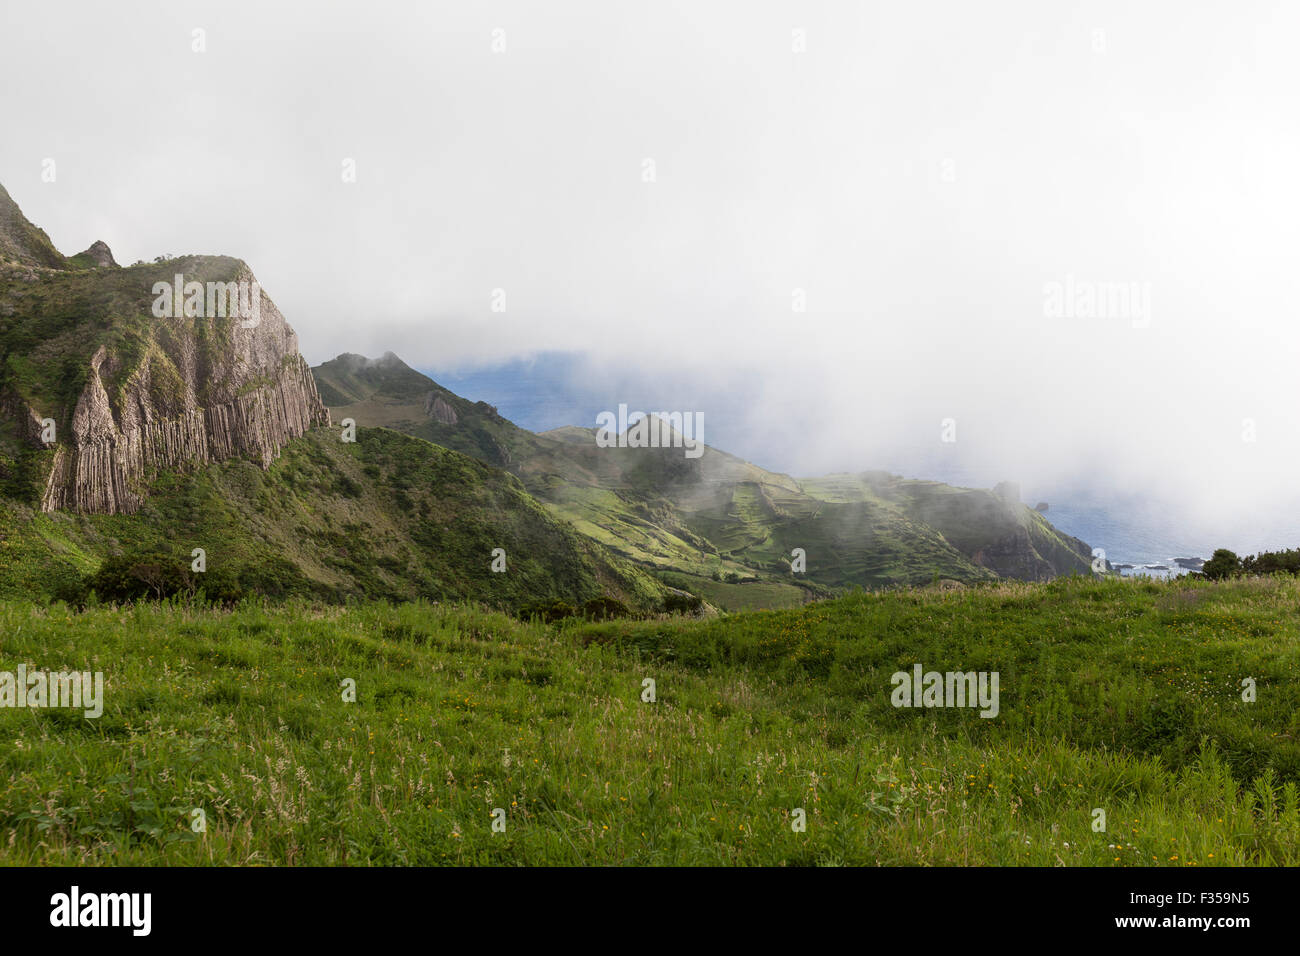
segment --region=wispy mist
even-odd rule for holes
[[[6,7],[0,182],[65,253],[104,238],[123,264],[165,253],[218,252],[242,256],[296,328],[308,359],[392,350],[419,368],[467,367],[547,351],[580,352],[614,408],[630,382],[663,382],[665,408],[704,405],[712,441],[731,435],[737,450],[775,468],[804,474],[875,467],[1108,495],[1147,493],[1176,520],[1211,529],[1290,527],[1300,446],[1294,407],[1300,140],[1294,97],[1300,72],[1293,50],[1300,10],[1279,4],[658,3],[298,4],[153,2],[88,7],[73,19],[49,4]],[[943,420],[954,420],[956,442],[940,441]],[[1121,288],[1138,290],[1126,307],[1113,296]],[[1072,288],[1068,309],[1051,297]]]

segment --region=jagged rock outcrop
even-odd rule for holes
[[[268,297],[260,291],[260,317],[254,328],[237,318],[158,319],[160,329],[146,355],[128,368],[123,357],[102,344],[90,358],[87,379],[71,417],[71,435],[60,435],[41,506],[46,511],[64,509],[86,513],[130,513],[140,508],[148,481],[163,470],[193,468],[235,457],[252,458],[266,468],[285,445],[315,424],[329,424],[329,414],[319,398],[309,367],[298,351],[297,336]],[[235,281],[254,282],[246,268]],[[211,323],[210,329],[201,333],[200,323]]]
[[[81,253],[75,258],[84,258],[94,262],[97,268],[121,268],[115,260],[108,245],[101,240],[97,240],[87,249]]]

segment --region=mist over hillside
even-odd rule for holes
[[[430,376],[458,394],[496,406],[503,416],[535,432],[572,424],[590,425],[617,395],[637,409],[696,408],[705,410],[713,443],[788,474],[809,475],[824,471],[848,471],[868,466],[965,487],[989,487],[1009,477],[998,461],[973,462],[939,440],[942,424],[935,420],[932,438],[871,459],[856,438],[872,426],[868,413],[858,427],[847,423],[844,437],[832,453],[816,455],[805,441],[791,440],[785,430],[751,426],[750,409],[765,387],[757,378],[721,390],[710,377],[693,377],[675,368],[646,371],[638,367],[608,367],[584,352],[546,352],[500,364],[424,368]],[[1125,484],[1103,470],[1034,480],[1018,475],[1026,502],[1047,501],[1050,520],[1062,530],[1104,550],[1116,562],[1163,564],[1178,556],[1207,556],[1215,547],[1228,546],[1244,553],[1261,548],[1282,549],[1300,539],[1300,521],[1289,511],[1260,510],[1230,518],[1209,509],[1189,508],[1181,496],[1188,476],[1172,472],[1148,483]]]

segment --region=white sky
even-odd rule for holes
[[[1300,444],[1296,405],[1300,136],[1300,4],[1245,2],[562,2],[364,3],[0,2],[1,183],[67,254],[104,238],[123,264],[164,253],[226,253],[244,258],[297,330],[308,360],[391,349],[422,368],[494,361],[542,349],[586,351],[606,373],[664,368],[724,392],[764,382],[745,419],[726,430],[800,450],[804,474],[947,456],[994,480],[1129,487],[1162,480],[1171,505],[1213,522],[1295,503]],[[1079,282],[1148,284],[1151,321],[1045,316],[1044,285],[1070,276]],[[957,445],[939,444],[942,418],[957,419]],[[506,313],[489,311],[494,288],[506,290]],[[807,312],[791,312],[793,289],[806,290]],[[355,158],[357,182],[342,183],[341,163]],[[805,31],[807,52],[792,53],[792,30]],[[206,30],[206,53],[192,52],[194,28]],[[56,182],[41,182],[44,159],[56,161]],[[644,159],[655,160],[656,182],[642,182]],[[1256,441],[1241,440],[1245,418],[1255,419]],[[495,29],[504,31],[506,52],[492,52]]]

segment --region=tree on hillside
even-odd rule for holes
[[[189,560],[156,548],[131,549],[119,555],[112,555],[105,559],[97,572],[92,575],[90,584],[102,599],[116,601],[159,599],[194,590],[192,576],[189,572]]]
[[[1211,557],[1203,566],[1202,573],[1208,578],[1217,580],[1240,574],[1242,570],[1242,564],[1240,558],[1233,552],[1227,549],[1216,549]]]

